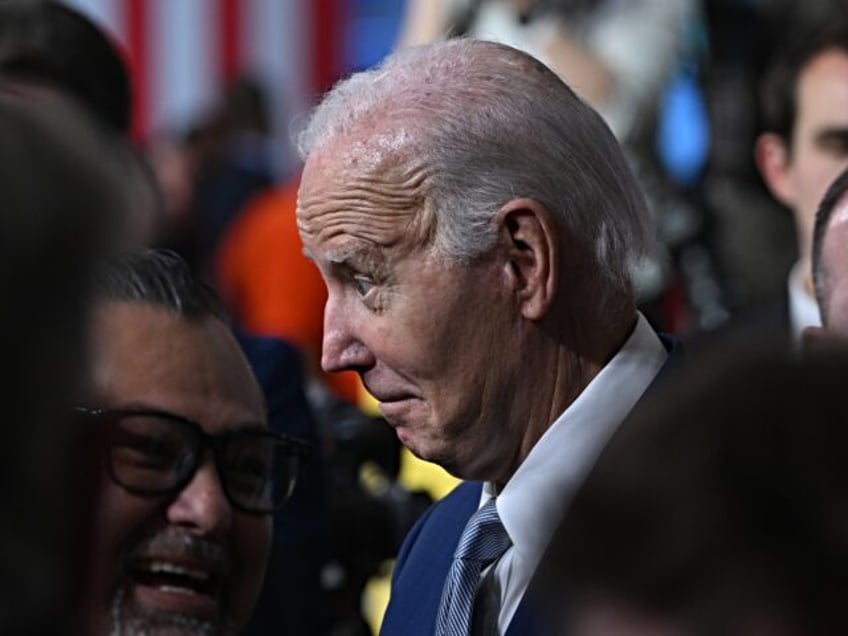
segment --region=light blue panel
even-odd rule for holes
[[[698,179],[705,166],[709,151],[709,121],[703,97],[697,82],[697,77],[694,68],[682,70],[671,82],[662,100],[657,143],[657,153],[670,176],[679,184],[690,185]]]
[[[152,99],[150,117],[152,130],[169,129],[185,130],[215,104],[219,94],[217,0],[149,0],[149,25],[150,76]]]

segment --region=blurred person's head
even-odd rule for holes
[[[155,175],[148,164],[132,145],[129,137],[132,111],[130,80],[122,52],[109,36],[80,12],[53,0],[0,0],[0,77],[23,95],[36,95],[46,92],[55,92],[77,102],[106,133],[114,135],[124,147],[116,142],[113,160],[120,163],[128,176],[127,186],[131,191],[131,206],[124,218],[129,227],[122,234],[129,248],[154,243],[163,228],[164,204]]]
[[[89,576],[82,604],[92,633],[150,634],[195,633],[230,634],[241,628],[250,615],[262,584],[271,537],[272,511],[291,493],[302,450],[295,442],[268,431],[262,392],[225,320],[219,300],[210,289],[192,277],[186,264],[170,251],[147,251],[120,258],[100,274],[92,323],[92,357],[86,401],[79,415],[90,434],[99,440],[95,480],[96,499],[90,529]]]
[[[763,77],[761,92],[762,132],[755,142],[755,156],[762,177],[774,196],[792,211],[797,231],[799,256],[805,268],[805,283],[811,295],[813,290],[810,257],[815,214],[821,199],[830,183],[848,164],[848,17],[840,10],[831,14],[824,23],[791,25],[791,34],[781,41]]]
[[[558,414],[568,406],[626,338],[637,318],[628,265],[649,248],[652,228],[642,194],[615,139],[600,117],[539,61],[511,47],[483,41],[456,39],[393,54],[379,68],[354,75],[334,88],[315,111],[300,143],[306,162],[299,191],[298,224],[305,249],[318,266],[327,286],[322,365],[327,372],[356,370],[402,442],[415,453],[460,477],[505,482]],[[542,405],[528,414],[530,404]]]
[[[131,94],[129,78],[120,51],[101,30],[79,12],[53,0],[0,0],[0,76],[41,85],[49,85],[76,100],[99,121],[116,133],[127,134],[130,126]]]
[[[227,85],[223,100],[222,115],[228,128],[232,131],[252,132],[262,135],[268,135],[271,127],[268,98],[265,88],[258,79],[247,75],[243,75],[235,78]]]
[[[562,618],[563,632],[576,636],[751,635],[758,634],[803,636],[846,633],[848,627],[846,573],[848,569],[848,468],[843,453],[848,441],[843,394],[848,364],[848,350],[816,352],[804,357],[788,354],[782,347],[767,351],[727,352],[687,368],[687,373],[641,404],[616,433],[574,499],[544,559],[539,590],[551,610]]]
[[[805,337],[812,338],[831,335],[839,337],[848,337],[848,170],[845,170],[831,185],[821,202],[816,217],[813,239],[813,276],[817,300],[821,315],[823,328],[809,328],[805,333]]]
[[[0,490],[5,509],[0,526],[0,584],[4,594],[0,623],[1,633],[50,633],[64,627],[65,584],[71,573],[69,530],[79,511],[69,483],[75,454],[70,426],[64,426],[84,367],[85,325],[91,298],[94,271],[119,239],[118,228],[126,210],[125,177],[110,160],[113,146],[76,106],[56,95],[20,96],[0,81],[0,191],[3,197],[0,218],[0,346],[7,369],[0,393],[6,425],[0,458]]]

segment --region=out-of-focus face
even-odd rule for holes
[[[796,92],[797,106],[796,118],[786,172],[788,193],[784,202],[793,209],[800,234],[800,244],[808,250],[811,243],[816,210],[829,185],[848,165],[848,52],[832,48],[813,58],[801,71]]]
[[[252,610],[263,579],[271,535],[271,518],[247,514],[232,507],[224,493],[211,452],[207,450],[191,480],[179,493],[159,496],[134,495],[112,481],[103,469],[91,531],[90,577],[84,602],[94,633],[146,634],[230,634],[243,625]],[[234,429],[267,427],[261,391],[228,329],[212,317],[192,322],[141,303],[110,302],[100,306],[94,314],[91,407],[106,409],[151,409],[170,412],[197,422],[208,434],[217,435]]]
[[[674,622],[670,617],[665,617],[643,610],[632,604],[621,602],[595,602],[575,608],[568,606],[575,615],[559,617],[563,636],[567,634],[574,636],[692,636],[690,632]]]
[[[299,194],[298,223],[305,250],[319,268],[327,286],[322,365],[326,371],[357,370],[370,393],[378,400],[380,413],[394,427],[401,442],[420,457],[441,464],[449,471],[465,477],[497,479],[512,467],[519,444],[508,423],[515,394],[510,391],[521,364],[517,312],[503,282],[504,265],[494,252],[469,265],[448,264],[432,245],[432,232],[436,223],[423,195],[427,180],[426,169],[414,160],[405,162],[383,157],[353,143],[347,147],[338,142],[309,157],[304,170]]]
[[[562,635],[575,636],[693,636],[706,633],[718,633],[736,635],[800,636],[811,633],[792,617],[793,605],[783,607],[766,604],[759,606],[748,606],[738,602],[711,605],[710,589],[704,589],[702,598],[695,599],[695,608],[689,608],[684,605],[671,605],[661,611],[645,609],[636,604],[623,601],[598,601],[575,607],[570,604],[566,605],[570,614],[562,617],[559,623]]]
[[[827,228],[822,246],[822,265],[826,273],[827,289],[826,312],[824,320],[828,333],[848,339],[848,195],[843,195],[833,210],[831,218]]]

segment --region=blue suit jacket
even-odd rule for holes
[[[446,497],[432,506],[418,521],[404,540],[394,568],[390,601],[381,628],[381,636],[433,636],[443,586],[451,566],[454,551],[469,518],[478,509],[482,488],[481,482],[463,482]],[[540,613],[533,608],[530,595],[525,594],[509,625],[506,636],[543,636],[551,632]],[[669,353],[669,358],[649,388],[648,393],[678,364],[682,356],[678,342],[662,334],[660,337]]]

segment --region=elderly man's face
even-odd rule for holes
[[[225,497],[212,454],[208,449],[187,485],[177,494],[155,496],[132,494],[102,472],[92,530],[90,578],[85,605],[98,633],[130,634],[230,633],[243,625],[252,610],[262,582],[271,536],[271,518],[255,516],[235,510]],[[197,422],[208,434],[217,435],[234,429],[266,427],[261,391],[227,327],[213,318],[191,321],[140,303],[110,302],[97,308],[93,331],[93,381],[90,406],[105,409],[139,409],[165,411]]]
[[[319,268],[327,285],[322,366],[328,371],[354,370],[359,373],[366,387],[378,401],[381,414],[394,427],[401,442],[419,456],[462,476],[497,478],[511,458],[503,453],[515,453],[516,433],[503,423],[509,418],[510,386],[521,363],[513,302],[502,281],[506,275],[494,252],[468,265],[450,265],[432,245],[432,232],[436,223],[424,202],[425,170],[414,161],[376,160],[367,148],[345,147],[339,143],[311,156],[304,170],[299,197],[298,222],[305,250]]]
[[[825,323],[829,332],[840,337],[848,338],[848,195],[843,195],[834,209],[825,234],[824,242],[822,246],[822,264],[826,271],[827,311],[825,318]]]

